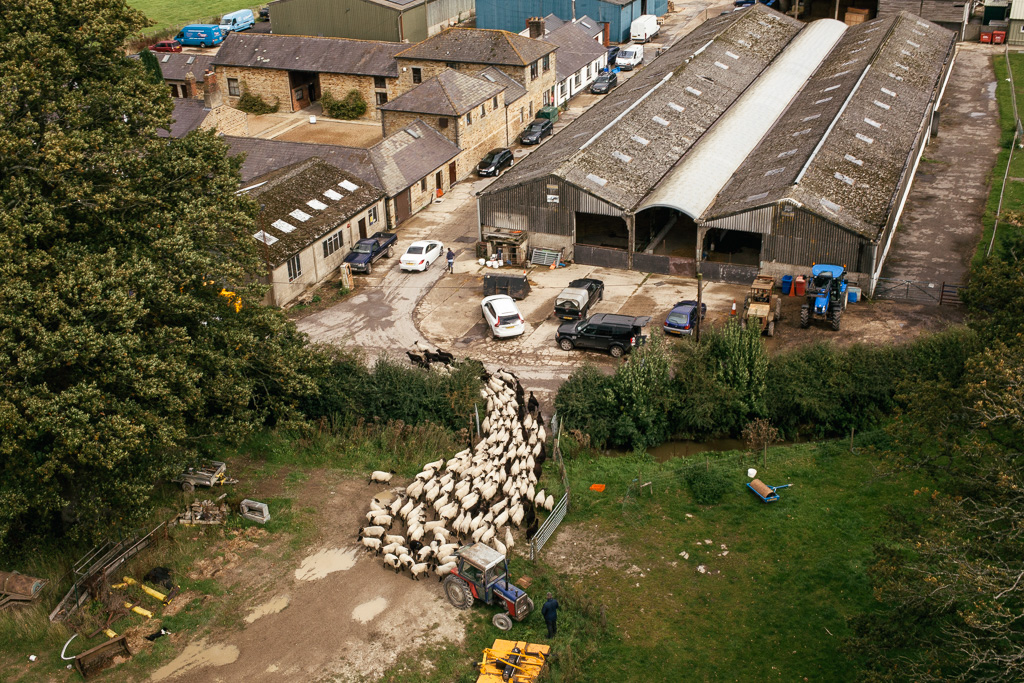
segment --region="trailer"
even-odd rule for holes
[[[187,493],[193,492],[196,486],[210,487],[236,484],[239,480],[226,477],[226,463],[217,461],[211,461],[198,467],[190,467],[170,481],[180,484],[183,491]]]

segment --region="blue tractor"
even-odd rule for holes
[[[486,604],[498,604],[506,610],[494,615],[492,623],[503,632],[511,629],[513,620],[521,621],[533,611],[534,603],[525,592],[508,581],[508,562],[503,555],[492,548],[481,543],[461,547],[456,554],[456,566],[444,580],[443,586],[447,598],[454,607],[464,610],[472,606],[475,600],[479,599]]]
[[[848,295],[848,286],[845,266],[820,264],[812,264],[811,278],[806,289],[807,302],[802,305],[800,320],[800,328],[808,328],[812,319],[830,321],[833,330],[839,331],[842,313],[846,307]]]

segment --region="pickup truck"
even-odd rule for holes
[[[594,303],[603,299],[604,283],[598,279],[584,278],[571,281],[568,286],[556,297],[554,311],[556,317],[566,320],[580,320],[585,317]]]
[[[397,241],[397,234],[383,232],[378,232],[368,238],[357,241],[343,261],[349,264],[354,272],[372,273],[372,263],[382,257],[391,258],[394,245]]]

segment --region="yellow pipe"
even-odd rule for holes
[[[125,602],[124,605],[132,611],[142,616],[149,618],[153,618],[153,613],[150,611],[145,609],[138,606],[133,607],[131,603]]]
[[[119,635],[116,632],[111,629],[108,628],[103,630],[103,633],[109,638],[115,638]]]
[[[145,592],[152,597],[166,604],[168,601],[166,595],[155,590],[143,584],[141,584],[130,577],[123,577],[125,584],[137,585]]]

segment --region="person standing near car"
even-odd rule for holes
[[[541,608],[542,615],[546,623],[548,632],[547,637],[550,638],[556,635],[557,631],[557,611],[559,607],[558,601],[554,599],[552,593],[548,592],[546,601]]]
[[[455,253],[450,247],[446,256],[448,269],[447,273],[453,273],[454,271]]]

